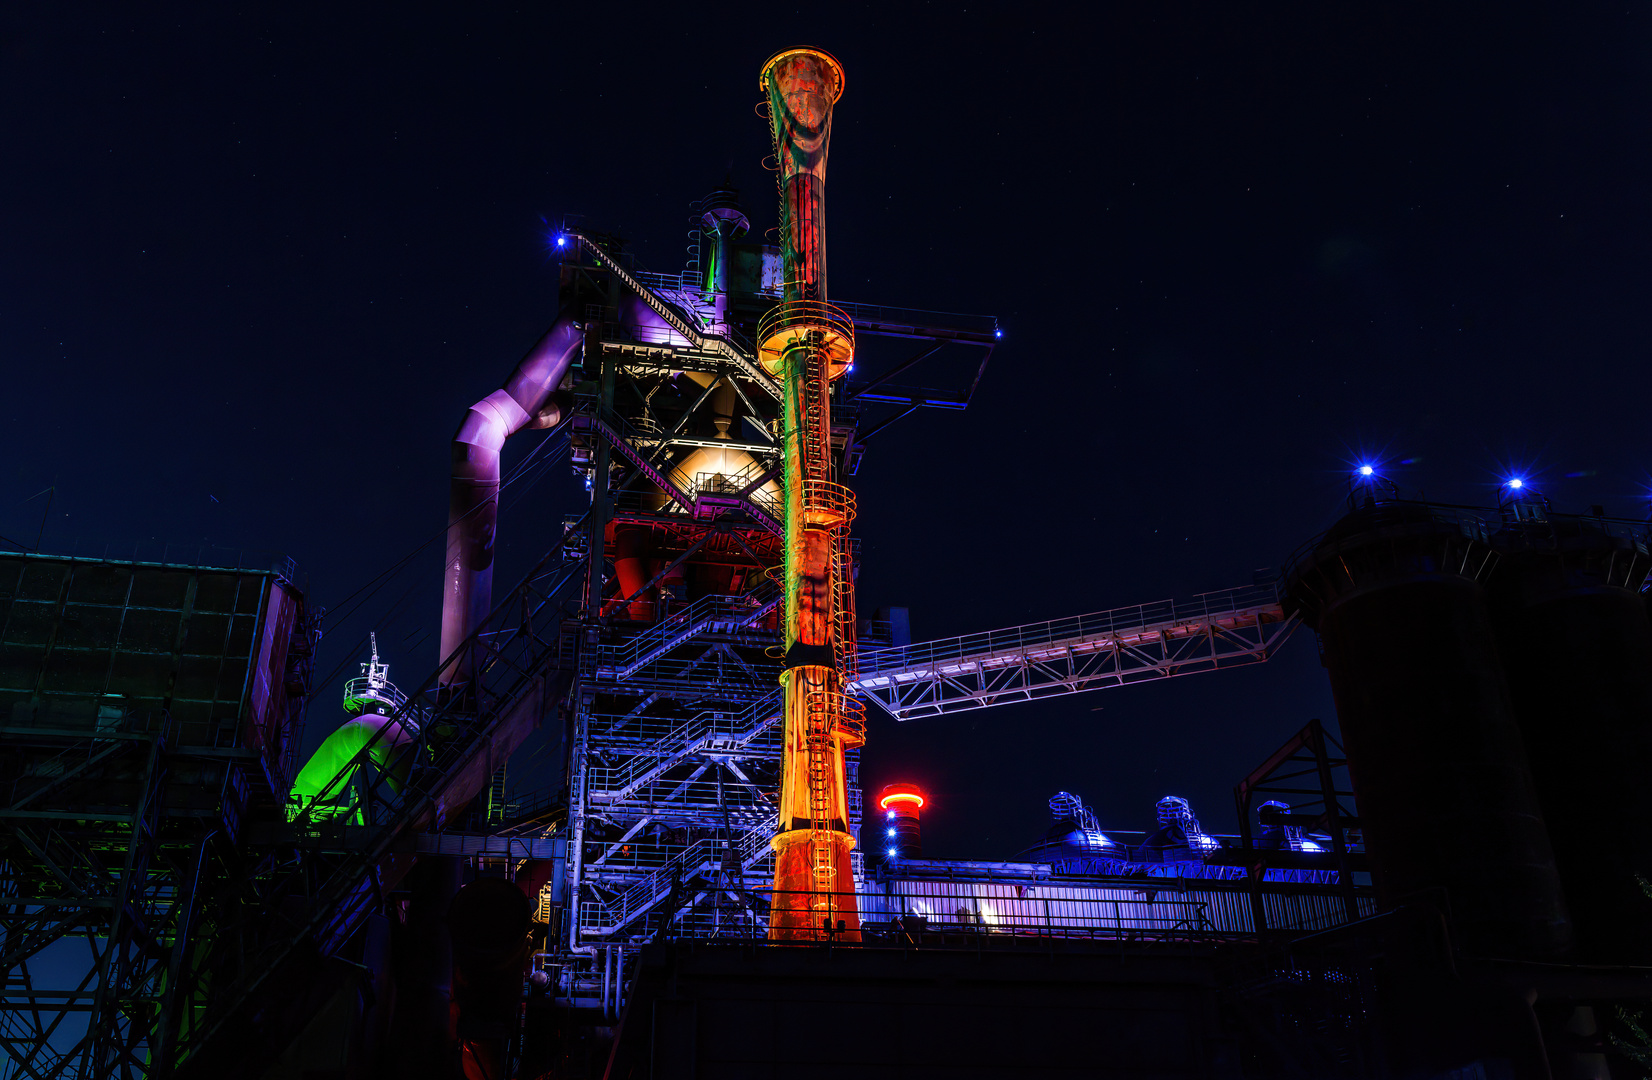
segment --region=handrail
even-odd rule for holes
[[[1213,619],[1279,608],[1280,600],[1276,584],[1235,588],[1200,594],[1189,600],[1169,600],[1127,606],[1093,613],[910,645],[867,650],[860,654],[861,678],[941,661],[1024,651],[1027,647],[1086,639],[1107,639],[1152,633],[1181,624],[1203,624]]]
[[[597,261],[606,267],[697,350],[717,354],[737,366],[775,400],[781,400],[781,389],[754,359],[740,350],[726,337],[703,334],[652,289],[645,285],[598,244],[579,233],[570,233]]]
[[[717,712],[702,712],[685,720],[654,742],[658,745],[677,744],[678,748],[668,755],[657,757],[640,753],[633,756],[621,767],[593,766],[589,772],[588,787],[594,796],[600,794],[605,802],[621,801],[689,756],[703,749],[714,739],[724,742],[732,749],[747,744],[764,733],[780,715],[780,697],[778,689],[732,718]]]
[[[696,872],[720,865],[726,845],[733,844],[742,871],[761,860],[769,852],[769,841],[778,825],[778,818],[771,818],[729,840],[703,839],[692,845],[664,865],[630,887],[609,905],[592,899],[580,902],[578,916],[583,933],[587,935],[604,935],[614,933],[653,907]],[[605,921],[594,923],[588,920],[588,916],[598,916]]]
[[[600,649],[598,676],[624,679],[665,651],[722,623],[729,623],[737,627],[748,626],[770,612],[781,597],[777,586],[766,578],[753,593],[737,596],[715,594],[702,597],[688,606],[651,625],[619,646],[610,646]]]

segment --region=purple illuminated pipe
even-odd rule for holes
[[[582,329],[570,314],[562,316],[523,359],[503,387],[470,407],[453,440],[449,523],[445,564],[440,654],[445,663],[440,680],[442,685],[469,683],[475,662],[469,653],[454,654],[489,613],[492,605],[491,587],[501,471],[500,452],[508,437],[525,428],[550,428],[560,422],[564,408],[553,398],[582,342]]]

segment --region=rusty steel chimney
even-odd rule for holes
[[[854,357],[853,323],[846,314],[828,303],[824,222],[825,180],[833,107],[845,87],[841,64],[822,50],[799,48],[781,52],[764,64],[760,79],[771,123],[781,200],[781,232],[785,274],[784,298],[759,324],[760,361],[782,386],[785,495],[785,582],[784,735],[779,828],[772,842],[777,855],[769,934],[777,940],[859,939],[859,922],[850,857],[851,847],[843,751],[864,742],[864,707],[844,690],[855,673],[855,622],[849,529],[855,507],[853,494],[835,480],[830,414],[831,384],[846,372]]]

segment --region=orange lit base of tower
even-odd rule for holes
[[[779,833],[771,842],[776,854],[775,886],[769,920],[769,939],[779,941],[814,942],[824,941],[859,942],[861,937],[850,852],[854,844],[853,837],[846,833],[833,833],[835,880],[845,884],[844,888],[831,892],[815,892],[812,834],[807,828]]]

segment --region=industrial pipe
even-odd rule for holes
[[[834,57],[815,49],[788,49],[763,66],[759,85],[766,96],[779,175],[786,296],[759,324],[759,359],[781,382],[785,505],[784,734],[778,832],[772,841],[776,862],[769,931],[776,940],[860,939],[850,855],[852,849],[843,752],[864,740],[864,708],[844,691],[854,658],[853,585],[847,535],[854,511],[854,496],[834,479],[831,439],[831,382],[845,373],[853,358],[853,323],[827,301],[824,226],[824,187],[833,106],[843,92],[843,70]]]
[[[582,329],[571,314],[562,315],[522,360],[503,386],[469,408],[453,439],[449,523],[446,553],[440,652],[444,665],[439,679],[443,686],[470,682],[475,664],[469,653],[459,654],[460,648],[489,613],[500,482],[500,452],[507,438],[525,428],[550,428],[560,422],[564,409],[554,396],[582,342]]]

